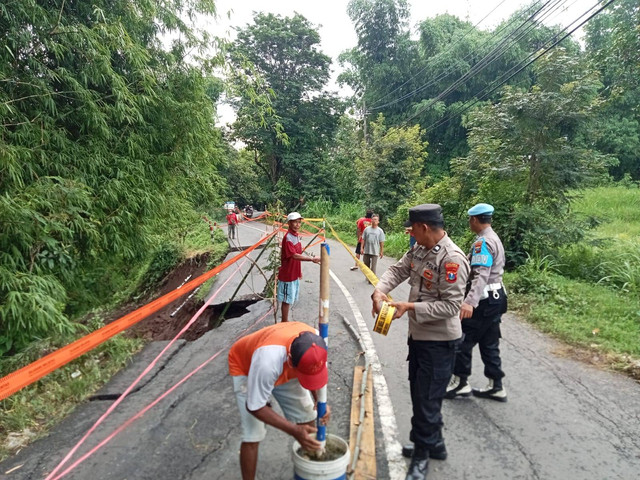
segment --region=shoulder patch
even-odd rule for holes
[[[452,262],[446,262],[445,265],[446,277],[446,281],[449,283],[455,283],[457,280],[457,272],[459,268],[460,264]]]
[[[478,266],[491,267],[493,264],[493,257],[490,252],[487,246],[484,237],[473,243],[472,249],[470,265],[473,266]]]

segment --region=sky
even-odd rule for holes
[[[335,80],[340,71],[337,58],[340,53],[356,45],[357,39],[352,23],[346,12],[348,0],[216,0],[219,18],[217,23],[209,25],[207,29],[214,35],[230,39],[236,38],[232,27],[243,27],[252,22],[254,11],[268,12],[285,16],[292,16],[296,11],[318,27],[321,38],[321,50],[333,59],[332,79],[328,89],[339,92],[343,97],[350,94],[350,89],[338,87]],[[468,21],[482,29],[491,29],[523,6],[530,4],[530,0],[414,0],[409,2],[411,14],[410,25],[413,32],[416,24],[425,19],[439,14],[448,13]],[[567,25],[595,4],[598,0],[566,0],[564,9],[551,16],[548,23]],[[219,114],[224,124],[232,118],[230,107],[219,108]]]

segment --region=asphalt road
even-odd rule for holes
[[[449,458],[445,461],[431,460],[429,479],[636,479],[640,470],[640,385],[627,377],[603,371],[557,354],[562,346],[510,315],[504,316],[502,350],[509,401],[504,403],[472,398],[446,401],[443,409]],[[82,454],[216,352],[222,353],[65,477],[76,479],[240,479],[237,458],[240,436],[236,407],[226,367],[226,346],[240,333],[269,310],[270,304],[265,301],[251,305],[249,314],[227,321],[194,342],[179,342],[142,382],[144,386],[125,400],[105,421],[78,451]],[[329,399],[334,412],[329,431],[348,439],[352,370],[358,359],[359,348],[340,318],[344,317],[360,330],[374,366],[376,444],[379,479],[403,478],[407,462],[400,457],[400,444],[408,440],[411,410],[406,370],[406,317],[395,321],[387,337],[372,332],[370,286],[360,271],[350,271],[351,257],[336,241],[330,241],[333,278],[331,288],[330,367]],[[0,465],[0,474],[9,479],[44,479],[113,401],[92,401],[81,406],[47,436]],[[267,440],[261,444],[259,470],[260,480],[292,479],[291,438],[269,427]],[[309,262],[304,262],[300,303],[292,309],[292,319],[313,324],[317,320],[319,268]],[[102,393],[121,393],[166,343],[154,342],[138,355],[130,367],[113,378]],[[240,244],[251,244],[267,229],[258,223],[240,225]],[[484,386],[481,363],[476,357],[472,385]],[[405,283],[391,293],[398,299],[407,299],[408,289]],[[385,258],[378,262],[379,275],[394,261]],[[272,315],[251,330],[273,323]]]

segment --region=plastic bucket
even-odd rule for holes
[[[336,435],[328,434],[326,441],[327,448],[334,448],[344,450],[344,454],[335,460],[325,461],[317,461],[306,458],[298,454],[301,445],[295,440],[293,446],[294,480],[347,480],[346,470],[349,464],[350,454],[348,443]]]

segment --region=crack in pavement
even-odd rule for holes
[[[129,396],[138,392],[148,385],[168,366],[171,361],[183,348],[186,344],[187,341],[177,344],[177,348],[171,351],[163,363],[154,374],[147,378],[143,378],[144,382],[129,392],[127,396]],[[123,394],[122,393],[100,394],[93,395],[88,398],[88,401],[101,401],[116,400]]]
[[[209,457],[217,452],[225,446],[228,445],[228,441],[231,434],[236,428],[231,426],[224,435],[223,438],[218,441],[216,446],[211,449],[210,451],[203,455],[202,455],[200,460],[191,470],[181,477],[183,480],[187,480],[193,478],[194,473],[206,462]]]
[[[525,447],[518,440],[515,436],[511,434],[509,430],[503,427],[496,422],[482,406],[480,403],[475,404],[483,417],[507,438],[511,440],[512,444],[515,445],[518,450],[527,462],[535,479],[539,479],[541,478],[533,460],[529,455]]]

